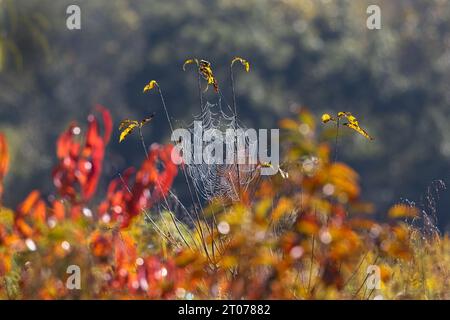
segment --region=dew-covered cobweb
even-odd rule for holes
[[[208,201],[216,198],[227,199],[234,201],[238,201],[240,192],[248,189],[253,180],[259,176],[256,164],[249,164],[247,160],[245,164],[229,163],[224,162],[217,164],[212,164],[203,162],[199,163],[192,161],[186,167],[186,172],[192,181],[195,189],[202,198]],[[221,99],[219,102],[214,104],[208,102],[203,106],[200,114],[194,116],[194,121],[190,124],[186,127],[190,132],[193,139],[193,144],[201,144],[204,149],[208,143],[203,141],[202,136],[194,135],[194,122],[200,122],[204,131],[211,129],[215,129],[224,132],[228,129],[240,129],[244,131],[247,129],[237,120],[229,106],[224,111],[221,106]],[[242,154],[248,155],[252,144],[246,136],[243,146],[244,151],[240,146]],[[191,158],[194,159],[193,148],[191,148]],[[183,153],[186,149],[184,146]],[[237,156],[237,152],[233,153]],[[237,148],[237,143],[234,147]],[[225,149],[224,158],[226,153]]]

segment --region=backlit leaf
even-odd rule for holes
[[[354,130],[359,133],[366,138],[370,140],[374,140],[367,132],[356,124],[352,123],[346,123],[342,124]]]
[[[397,204],[390,208],[388,212],[388,216],[391,218],[399,218],[414,217],[418,216],[418,209],[415,207],[404,204]]]
[[[218,83],[214,76],[210,62],[203,59],[199,61],[198,59],[194,58],[185,61],[183,65],[183,70],[185,70],[186,65],[193,63],[197,65],[198,69],[198,73],[207,81],[207,85],[204,91],[205,93],[208,89],[209,85],[213,85],[215,92],[219,91]]]
[[[340,111],[342,112],[338,112],[337,117],[338,119],[342,118],[346,118],[348,121],[348,123],[343,123],[343,125],[354,130],[366,138],[370,140],[374,140],[373,139],[365,130],[360,127],[357,119],[350,112],[346,112]],[[335,118],[330,115],[326,113],[324,114],[323,114],[321,119],[323,123],[326,123],[330,121],[337,121]]]
[[[184,62],[183,66],[183,70],[185,71],[186,65],[193,63],[197,63],[196,64],[198,67],[199,65],[198,59],[194,58],[192,59],[188,59]]]
[[[373,140],[373,138],[364,130],[360,127],[358,122],[356,118],[349,112],[339,112],[338,115],[339,118],[344,117],[350,122],[342,124],[354,130],[362,135],[366,138],[370,140]]]
[[[217,91],[219,90],[217,81],[214,76],[210,62],[209,62],[205,60],[200,60],[199,65],[199,71],[202,76],[207,82],[207,86],[204,91],[207,91],[209,85],[213,85],[215,92],[219,92]]]
[[[135,120],[125,119],[120,123],[119,128],[119,130],[122,130],[129,126],[130,124],[135,123],[137,126],[138,122]]]
[[[139,122],[138,124],[137,121],[133,121],[135,122],[132,122],[121,132],[119,140],[119,143],[123,141],[135,128],[139,126]]]
[[[147,118],[142,119],[140,122],[136,120],[125,119],[121,122],[119,126],[119,130],[122,131],[120,135],[119,142],[119,143],[123,141],[133,130],[137,128],[141,128],[146,124],[152,120],[155,114],[154,112],[152,115],[151,115]]]
[[[157,86],[158,86],[158,84],[155,80],[151,80],[144,88],[143,91],[144,93],[153,89]]]
[[[335,119],[330,115],[326,113],[322,115],[321,119],[323,123],[326,123],[330,121],[335,121]]]
[[[245,67],[246,72],[249,72],[250,68],[250,65],[248,61],[240,57],[236,57],[232,60],[231,64],[231,68],[235,62],[238,61]]]

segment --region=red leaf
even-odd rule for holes
[[[71,155],[79,153],[78,152],[79,146],[80,145],[73,140],[73,135],[74,137],[73,131],[76,126],[76,124],[75,123],[71,123],[68,129],[60,135],[57,141],[57,158],[62,159]]]
[[[97,103],[96,108],[102,115],[102,117],[104,125],[104,133],[103,138],[105,145],[109,142],[112,132],[113,128],[113,124],[112,117],[108,109],[107,109],[103,106]]]
[[[74,122],[59,138],[57,144],[57,155],[61,162],[53,169],[53,181],[60,195],[70,198],[71,201],[78,204],[90,200],[95,194],[102,170],[102,165],[105,152],[105,147],[110,138],[112,130],[112,119],[108,110],[100,105],[95,108],[102,114],[104,125],[104,134],[102,138],[99,133],[99,126],[97,118],[93,115],[88,115],[88,127],[85,138],[85,144],[82,149],[80,144],[75,140],[73,131],[75,127]],[[77,192],[81,192],[81,199],[77,199]]]

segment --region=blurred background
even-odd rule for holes
[[[426,201],[427,189],[436,179],[450,182],[450,0],[347,0],[191,0],[187,1],[173,0],[84,0],[0,0],[0,131],[6,132],[12,157],[11,170],[6,180],[4,199],[7,206],[14,207],[33,188],[52,193],[51,169],[56,162],[55,140],[73,119],[84,125],[86,117],[97,102],[112,110],[116,128],[122,118],[142,118],[155,110],[158,118],[144,130],[147,143],[168,141],[169,133],[157,94],[143,95],[142,88],[150,79],[157,79],[163,90],[173,119],[189,122],[198,110],[196,82],[193,71],[183,72],[181,67],[185,59],[193,56],[210,60],[225,94],[229,97],[228,68],[230,60],[237,55],[251,61],[251,73],[237,75],[237,95],[240,117],[248,127],[277,128],[277,121],[300,106],[306,106],[318,117],[324,112],[351,111],[359,118],[362,126],[377,139],[371,144],[356,134],[341,137],[339,159],[347,162],[361,174],[364,199],[375,203],[379,213],[392,204],[407,199],[418,202]],[[126,143],[118,144],[118,130],[108,148],[108,158],[103,187],[119,169],[139,164],[143,157],[137,138],[132,135]],[[443,190],[437,202],[440,230],[450,229],[450,192]],[[382,17],[382,30],[367,30],[367,8],[371,4],[380,5]],[[71,3],[81,7],[81,30],[68,30],[66,9]],[[208,98],[214,101],[214,92],[210,89]],[[99,187],[99,196],[103,196],[105,188]]]

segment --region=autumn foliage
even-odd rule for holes
[[[185,169],[171,162],[172,145],[152,144],[139,169],[129,168],[110,182],[104,199],[96,200],[97,188],[113,126],[111,115],[105,107],[97,106],[95,114],[89,115],[86,130],[74,122],[57,138],[57,160],[52,175],[55,188],[55,194],[47,198],[34,189],[15,210],[0,208],[0,299],[86,299],[90,298],[185,299],[209,298],[216,299],[371,299],[380,295],[387,299],[417,298],[422,299],[448,299],[450,255],[448,236],[427,233],[410,222],[424,218],[420,209],[407,204],[397,204],[390,209],[383,223],[370,217],[375,208],[362,200],[358,174],[346,164],[334,161],[330,144],[324,139],[312,114],[305,109],[299,110],[295,117],[281,120],[283,151],[283,168],[290,176],[258,177],[247,193],[242,191],[240,202],[208,202],[201,210],[189,208],[190,220],[169,206],[173,198],[172,185],[177,174]],[[0,134],[0,197],[4,178],[8,168],[8,151],[5,137]],[[79,266],[81,271],[81,289],[69,289],[66,284],[69,275],[66,271],[69,265]],[[371,264],[379,267],[382,287],[369,289],[367,269]]]
[[[4,177],[6,174],[8,169],[9,159],[8,148],[5,136],[4,135],[0,133],[0,201],[3,191],[3,181]]]

